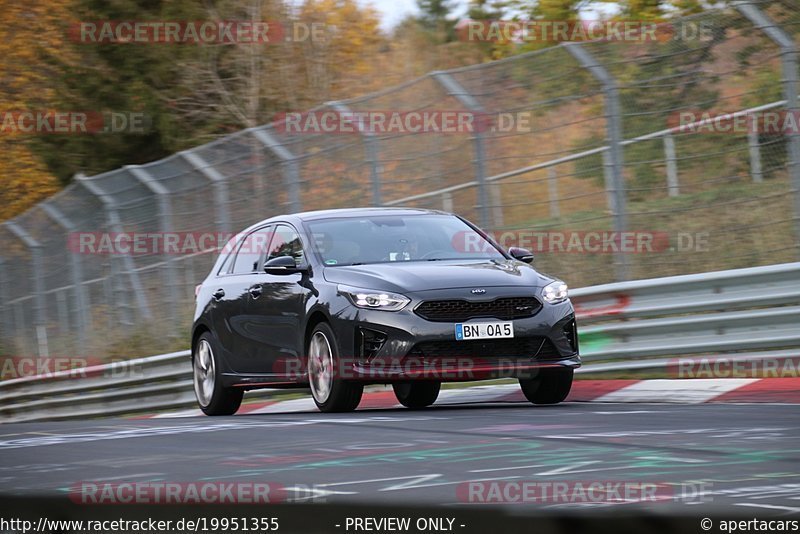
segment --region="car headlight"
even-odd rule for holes
[[[348,298],[354,306],[361,308],[388,311],[399,311],[410,302],[409,298],[400,294],[384,291],[356,288],[347,286],[339,285],[337,290]]]
[[[563,282],[557,281],[549,284],[542,289],[542,297],[547,303],[556,304],[566,301],[568,298],[568,286]]]

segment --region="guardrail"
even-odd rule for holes
[[[579,318],[582,359],[588,363],[597,361],[639,359],[643,357],[688,355],[746,351],[756,352],[800,347],[800,296],[800,262],[762,267],[608,284],[578,289],[570,292]]]
[[[667,357],[713,356],[724,354],[734,361],[797,358],[800,352],[800,262],[770,266],[609,284],[572,290],[571,295],[578,316],[582,358],[587,364],[579,372],[633,371],[645,369],[665,369],[676,361]],[[72,419],[131,414],[194,407],[189,350],[134,360],[0,382],[0,422]],[[275,395],[278,390],[260,390],[247,393],[248,397]]]

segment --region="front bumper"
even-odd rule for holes
[[[577,368],[580,364],[574,309],[569,301],[554,305],[546,304],[532,317],[513,320],[515,337],[507,340],[485,340],[455,341],[455,322],[429,322],[412,311],[423,298],[417,297],[400,312],[389,312],[361,309],[346,305],[332,317],[332,325],[337,335],[341,352],[338,373],[345,378],[368,383],[381,383],[412,380],[465,381],[499,378],[532,378],[540,369],[556,367]],[[519,295],[519,288],[509,288],[505,291],[493,291],[492,298]],[[440,296],[427,294],[424,299],[453,297],[450,292]],[[471,319],[463,323],[490,321],[494,318]]]

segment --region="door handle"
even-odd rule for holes
[[[212,295],[215,300],[219,300],[225,296],[225,293],[224,289],[220,288],[212,294]]]
[[[259,285],[250,288],[249,291],[250,295],[254,298],[257,298],[261,296],[263,291],[263,287]]]

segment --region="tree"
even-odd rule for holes
[[[42,136],[36,140],[34,148],[53,173],[66,183],[77,171],[90,175],[116,168],[126,164],[140,164],[163,157],[184,146],[185,141],[193,137],[190,131],[193,125],[183,124],[170,107],[170,100],[162,95],[180,90],[177,83],[180,78],[178,66],[184,56],[200,54],[201,47],[194,45],[133,43],[96,43],[81,41],[69,33],[70,25],[83,21],[132,21],[197,20],[198,11],[189,0],[166,1],[120,0],[112,3],[101,0],[72,0],[71,15],[62,17],[65,22],[60,33],[64,42],[57,50],[44,49],[39,51],[38,63],[48,66],[53,74],[51,83],[57,108],[67,110],[82,110],[97,113],[143,113],[147,118],[147,126],[144,131],[128,131],[88,135]]]
[[[283,30],[271,35],[271,42],[239,42],[219,44],[135,44],[115,43],[97,44],[69,41],[64,47],[75,54],[77,61],[65,62],[59,50],[49,50],[40,57],[53,71],[56,100],[60,108],[66,109],[146,113],[150,126],[148,131],[89,136],[51,137],[36,140],[37,153],[64,182],[78,171],[91,175],[128,164],[145,163],[232,132],[269,122],[277,112],[307,108],[323,101],[350,95],[357,80],[379,71],[380,63],[373,57],[384,42],[378,30],[379,19],[374,10],[359,7],[355,0],[307,0],[299,6],[288,0],[221,0],[199,4],[190,0],[118,0],[112,3],[101,0],[73,0],[76,21],[265,21]],[[322,34],[303,35],[316,24],[323,27]]]
[[[452,25],[452,21],[449,20],[453,8],[453,4],[452,0],[417,0],[417,4],[421,14],[417,19],[421,27],[427,31],[434,41],[440,43],[449,42],[454,39],[454,31]]]
[[[623,18],[633,20],[659,20],[663,18],[665,14],[665,4],[667,3],[662,0],[624,0],[622,3],[622,12]]]
[[[36,61],[37,47],[55,49],[59,47],[60,36],[58,22],[67,12],[65,2],[55,1],[48,3],[25,3],[0,0],[0,111],[9,116],[21,111],[44,111],[52,108],[51,72]],[[56,179],[29,148],[35,134],[14,132],[13,128],[0,134],[0,151],[3,155],[0,165],[0,219],[10,218],[57,191],[59,185]]]
[[[440,25],[446,21],[453,8],[453,4],[452,0],[417,0],[417,5],[421,12],[420,21],[430,29],[439,29]]]
[[[531,11],[534,18],[551,21],[570,21],[578,19],[579,11],[580,7],[587,2],[580,0],[538,0]]]

